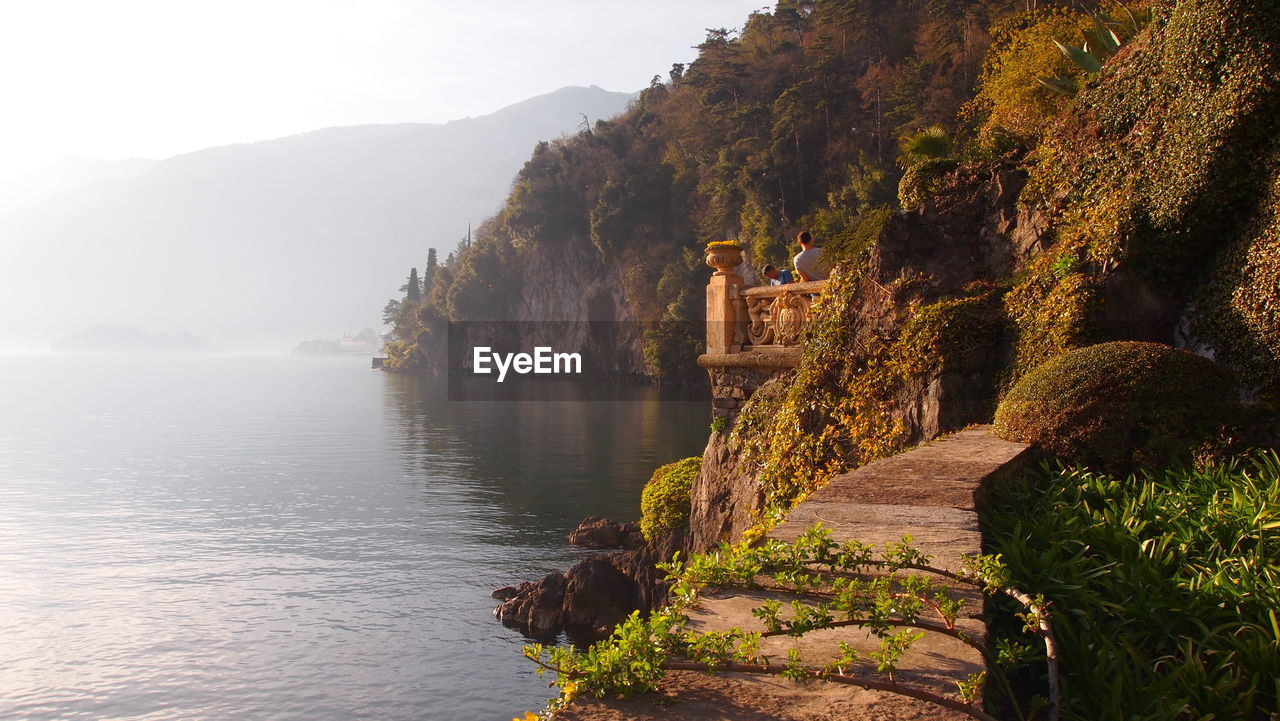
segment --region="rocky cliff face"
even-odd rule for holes
[[[923,278],[924,288],[895,292],[887,303],[897,309],[910,302],[926,303],[960,295],[974,283],[997,283],[1024,268],[1032,256],[1052,243],[1052,231],[1044,214],[1017,201],[1027,179],[1023,171],[1010,167],[998,166],[961,170],[949,192],[925,204],[921,210],[892,216],[873,249],[867,281],[879,290],[902,278]],[[898,418],[905,430],[903,445],[916,444],[973,423],[987,422],[994,409],[997,379],[1010,357],[1010,339],[999,328],[981,337],[971,338],[930,376],[920,393],[902,399]],[[866,312],[878,314],[881,325],[896,325],[898,317],[870,304]],[[891,327],[879,330],[881,337],[899,330]]]
[[[565,341],[583,353],[599,359],[598,367],[604,372],[620,375],[644,375],[646,371],[643,355],[643,334],[625,297],[623,280],[625,269],[618,261],[605,261],[587,239],[572,235],[555,249],[539,248],[528,254],[521,284],[522,291],[515,309],[515,319],[534,331],[541,321],[574,321],[573,336]]]
[[[1027,175],[1010,164],[960,169],[947,192],[917,211],[891,215],[870,251],[869,260],[850,299],[841,307],[824,306],[824,312],[842,314],[841,322],[854,330],[853,347],[869,347],[900,335],[911,315],[903,310],[962,295],[974,284],[990,284],[1013,275],[1051,241],[1051,231],[1043,213],[1017,203]],[[898,393],[883,422],[901,428],[892,443],[903,448],[973,423],[988,422],[994,407],[998,376],[1011,357],[1011,341],[998,325],[971,339]],[[690,551],[703,551],[722,541],[733,541],[755,521],[768,499],[759,477],[768,470],[758,458],[746,458],[753,426],[738,422],[732,434],[713,434],[705,450],[701,475],[693,487],[689,537]],[[726,395],[715,384],[734,384],[761,407],[778,407],[795,381],[795,371],[782,371],[754,380],[713,379],[713,391]],[[850,367],[836,372],[853,373],[861,359],[851,356],[842,361]],[[804,365],[816,361],[806,352]]]
[[[467,320],[456,321],[449,335],[451,359],[447,369],[454,371],[471,368],[471,348],[485,346],[508,352],[527,351],[539,346],[551,347],[557,352],[581,354],[584,373],[589,376],[622,377],[645,377],[648,373],[643,354],[643,328],[638,324],[624,294],[624,265],[615,261],[606,261],[587,240],[575,234],[553,245],[524,248],[514,277],[506,279],[511,305],[501,321]]]
[[[688,536],[688,550],[695,552],[705,551],[722,541],[733,541],[755,521],[755,513],[764,506],[764,497],[757,479],[757,469],[743,461],[741,452],[727,432],[712,433],[705,449],[700,473],[691,490],[690,496],[691,506]],[[783,393],[794,376],[794,371],[748,372],[740,371],[736,373],[713,374],[713,394],[725,389],[743,398],[742,402],[756,395],[775,397]],[[739,409],[734,407],[726,416],[730,423],[736,420]]]

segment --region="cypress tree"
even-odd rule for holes
[[[437,268],[437,252],[435,248],[429,248],[427,263],[424,269],[422,280],[422,292],[424,299],[430,296],[431,290],[433,286]]]
[[[406,298],[407,303],[420,303],[422,299],[422,288],[419,280],[417,271],[415,266],[411,271],[406,288],[407,291]]]

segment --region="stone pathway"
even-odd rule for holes
[[[769,536],[788,542],[818,521],[831,530],[836,542],[852,539],[880,547],[910,534],[913,546],[932,556],[932,565],[956,571],[964,557],[982,552],[976,509],[988,488],[1018,473],[1027,456],[1027,446],[998,439],[981,425],[840,475],[803,502]],[[664,691],[671,700],[659,705],[654,697],[628,701],[583,699],[562,715],[566,720],[597,721],[631,719],[711,720],[960,719],[966,715],[894,694],[817,681],[802,685],[782,679],[724,673],[711,676],[682,672],[669,674]],[[896,675],[899,681],[953,697],[957,683],[985,667],[977,651],[950,637],[930,634],[903,657]],[[739,588],[705,596],[698,609],[690,612],[690,626],[704,630],[763,629],[750,612],[771,594]],[[855,627],[810,633],[798,640],[783,636],[765,639],[761,651],[777,663],[785,659],[787,648],[797,645],[807,664],[823,663],[840,640],[871,651],[879,644]],[[985,638],[981,596],[976,592],[964,594],[966,611],[956,625],[979,639]]]

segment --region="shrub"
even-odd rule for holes
[[[957,169],[957,161],[950,159],[931,159],[914,164],[905,170],[899,185],[899,205],[904,211],[917,210],[927,201],[940,193],[946,184],[947,176]]]
[[[940,126],[932,126],[904,138],[900,141],[898,164],[904,167],[909,167],[930,160],[938,160],[949,158],[952,154],[952,142],[946,130]]]
[[[983,145],[996,146],[1002,139],[1011,138],[1018,144],[1030,144],[1046,124],[1061,113],[1069,103],[1069,98],[1042,87],[1036,78],[1044,76],[1082,79],[1084,75],[1054,46],[1054,40],[1070,41],[1079,35],[1078,28],[1082,23],[1083,13],[1063,8],[1052,8],[1025,13],[997,23],[993,30],[992,52],[988,55],[975,97],[965,108],[965,112],[980,119],[978,138]]]
[[[710,423],[710,430],[712,434],[717,435],[724,433],[729,427],[728,417],[718,415],[713,417]]]
[[[1275,609],[1280,606],[1280,484],[1280,459],[1273,453],[1190,468],[1149,471],[1127,478],[1070,468],[1037,474],[1032,483],[1002,485],[983,519],[989,552],[1001,554],[1019,589],[1049,600],[1061,663],[1064,719],[1275,719],[1280,691],[1280,632]],[[1006,628],[1016,636],[1023,623],[1008,612]]]
[[[1111,470],[1123,470],[1135,466],[1160,464],[1172,457],[1186,455],[1196,444],[1209,440],[1223,426],[1235,404],[1232,397],[1234,385],[1230,372],[1209,360],[1162,344],[1123,341],[1099,344],[1068,352],[1035,368],[1014,385],[1001,402],[995,414],[995,434],[1007,439],[1035,444],[1060,457]]]
[[[673,530],[686,524],[690,510],[690,493],[693,482],[701,470],[701,457],[691,457],[656,468],[651,478],[642,491],[640,528],[646,540],[653,541],[664,531]]]

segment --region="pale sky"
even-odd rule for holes
[[[370,123],[439,122],[485,114],[513,103],[569,85],[597,85],[611,91],[639,91],[656,74],[665,77],[672,63],[691,61],[707,27],[740,28],[751,11],[771,5],[759,0],[0,0],[0,177],[11,176],[71,154],[114,160],[129,157],[160,158],[216,145],[265,139],[332,126]]]

